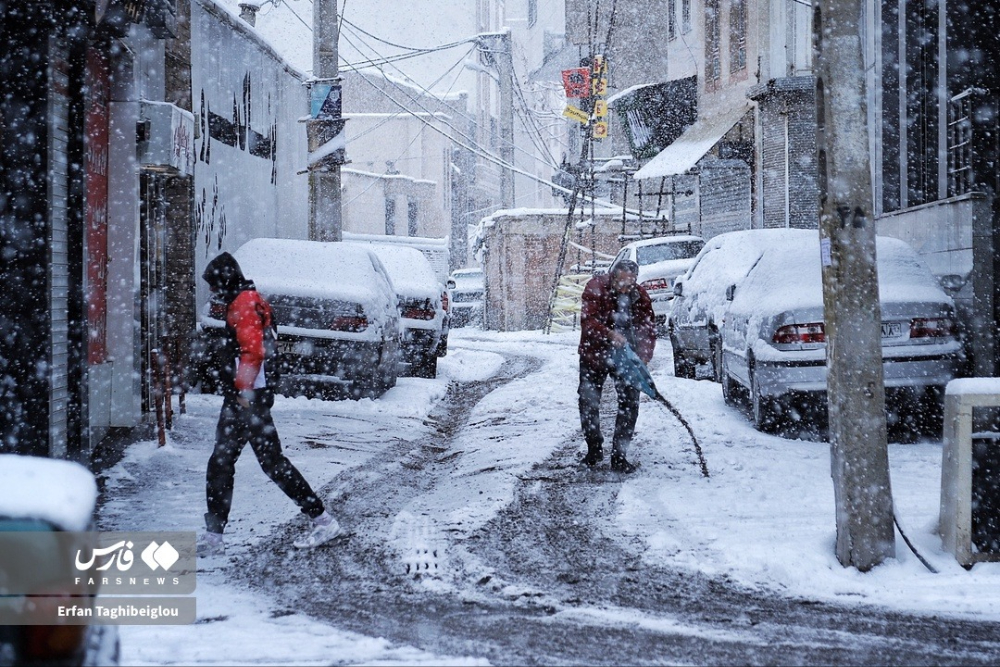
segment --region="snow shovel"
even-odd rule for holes
[[[691,427],[678,410],[664,397],[659,393],[649,372],[645,365],[632,348],[628,344],[617,347],[613,347],[612,362],[616,369],[619,376],[628,384],[646,394],[666,407],[681,423],[687,430],[691,438],[700,463],[701,471],[704,477],[709,477],[707,465],[699,443]]]

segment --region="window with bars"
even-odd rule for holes
[[[973,90],[969,89],[950,99],[948,111],[948,197],[954,197],[971,191],[973,185],[972,142],[973,137],[972,124],[972,115]]]
[[[719,86],[721,75],[720,36],[720,0],[706,0],[705,7],[705,46],[706,52],[705,67],[706,90],[716,90]]]
[[[671,40],[675,39],[677,35],[677,19],[676,4],[677,0],[668,0],[668,39]]]
[[[729,44],[730,58],[730,74],[735,77],[745,73],[747,62],[746,50],[747,26],[747,11],[746,0],[732,0],[730,8],[730,40]]]
[[[387,197],[385,200],[385,234],[391,236],[395,234],[396,200],[392,197]]]

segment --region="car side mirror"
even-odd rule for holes
[[[446,284],[448,290],[449,289],[454,289],[456,288],[456,284],[455,280],[451,279],[449,279]]]
[[[967,282],[968,278],[958,274],[948,274],[940,277],[939,282],[942,288],[949,296],[954,297],[961,291]]]
[[[726,301],[732,301],[734,298],[736,290],[736,284],[732,284],[726,288]]]
[[[675,297],[679,297],[683,295],[683,283],[679,282],[675,282],[673,289],[673,293]]]

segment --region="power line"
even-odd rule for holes
[[[450,49],[465,44],[476,41],[477,35],[453,42],[432,47],[410,47],[394,43],[374,35],[353,23],[342,18],[342,21],[355,30],[377,41],[392,47],[410,51],[423,52],[432,52]]]
[[[431,85],[434,86],[443,79],[461,63],[475,47],[464,55]],[[401,111],[394,114],[358,136],[353,138],[355,140],[378,128],[404,112]],[[400,154],[392,161],[396,162],[405,154],[416,140],[421,136],[423,129],[420,130],[406,146]],[[349,205],[369,191],[379,179],[373,179],[371,183],[361,192],[356,195],[344,205]],[[445,95],[449,93],[459,78],[455,78]]]
[[[352,139],[356,140],[381,127],[386,123],[398,117],[404,113],[403,111],[397,111],[374,126],[366,130]],[[453,65],[433,83],[431,85],[432,87],[436,85],[450,73],[460,64],[461,64],[476,47],[472,47],[469,51],[462,55],[458,62]],[[444,95],[446,95],[450,93],[458,79],[456,78]]]
[[[420,103],[416,96],[412,95],[403,89],[385,73],[383,69],[372,61],[368,62],[372,62],[375,67],[381,71],[383,76],[388,83],[407,95],[414,104],[426,112],[431,111]],[[442,122],[459,135],[471,143],[476,144],[483,152],[488,150],[478,144],[477,140],[443,119]],[[518,150],[532,159],[551,167],[551,165],[536,155],[514,144],[513,146],[514,150]],[[418,88],[430,97],[436,97],[435,94],[425,88],[415,81],[411,84]],[[358,40],[377,55],[382,57],[378,51],[355,34],[355,36]],[[345,33],[343,36],[360,54],[363,51]],[[399,70],[405,77],[405,73],[396,68],[398,72]]]

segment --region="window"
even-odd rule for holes
[[[408,198],[407,205],[408,236],[413,237],[418,235],[418,203],[416,199]]]
[[[385,235],[395,235],[395,227],[396,205],[395,199],[392,197],[387,197],[385,201]]]
[[[706,89],[712,91],[718,89],[721,76],[720,38],[720,0],[706,0],[705,7],[705,47],[706,51],[705,66],[705,73]]]
[[[676,38],[677,34],[677,27],[676,25],[677,21],[676,4],[677,0],[668,0],[668,39],[672,40]]]
[[[952,197],[967,193],[972,189],[973,182],[972,159],[972,112],[973,90],[969,89],[951,99],[949,106],[948,131],[948,196]]]
[[[682,33],[686,34],[692,31],[691,16],[691,0],[682,0]]]
[[[747,11],[746,0],[732,0],[730,11],[730,75],[736,77],[740,72],[745,74],[746,66],[746,43]]]

